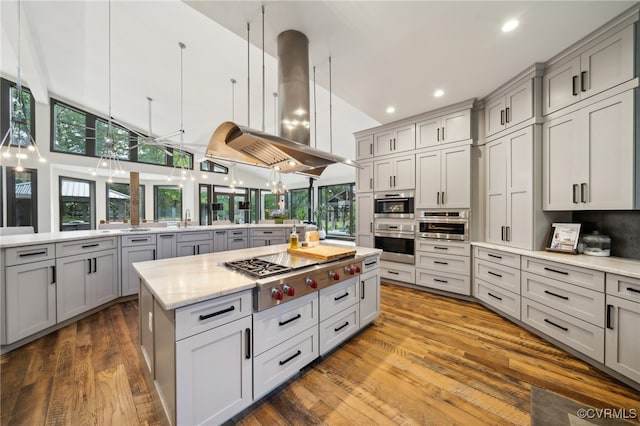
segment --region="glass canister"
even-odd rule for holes
[[[594,231],[590,234],[586,234],[582,239],[584,246],[584,254],[594,256],[604,256],[602,257],[610,256],[611,240],[609,236],[600,234],[598,231]]]

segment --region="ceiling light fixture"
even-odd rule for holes
[[[18,0],[18,33],[17,78],[16,89],[10,103],[10,117],[9,128],[0,142],[0,164],[3,158],[10,158],[13,146],[16,152],[14,155],[18,161],[15,170],[19,172],[25,171],[21,161],[29,158],[27,152],[35,152],[38,157],[40,162],[46,162],[45,158],[41,155],[33,137],[31,134],[25,108],[23,96],[28,93],[23,90],[21,79],[21,2]],[[4,152],[1,151],[4,146]]]
[[[444,94],[444,90],[440,89],[438,89],[434,91],[433,96],[436,97],[442,97]]]
[[[277,196],[285,195],[288,191],[285,184],[283,184],[282,180],[281,173],[274,168],[272,168],[268,181],[266,182],[266,186],[270,188],[271,193]]]
[[[394,106],[390,106],[386,108],[386,113],[391,114],[395,112],[396,110]]]
[[[502,32],[510,32],[517,28],[520,22],[516,19],[510,19],[503,24],[502,28]]]

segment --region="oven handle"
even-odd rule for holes
[[[396,238],[405,239],[414,239],[415,237],[415,233],[411,232],[410,233],[404,232],[395,232],[391,233],[381,232],[375,232],[374,235],[376,237]]]
[[[393,201],[407,201],[410,199],[408,198],[388,198],[380,199],[380,198],[376,200],[380,202]]]

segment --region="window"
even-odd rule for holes
[[[260,190],[261,198],[261,204],[263,207],[261,219],[271,219],[273,213],[277,214],[276,210],[278,209],[278,196],[272,193],[268,190]]]
[[[27,169],[21,172],[16,171],[12,168],[7,168],[7,226],[11,227],[20,226],[33,226],[36,233],[37,231],[37,170]]]
[[[355,235],[355,206],[354,202],[355,184],[343,184],[339,185],[326,186],[318,188],[318,196],[319,202],[318,207],[315,211],[315,215],[320,229],[324,229],[329,237],[348,239],[353,239]]]
[[[166,150],[162,147],[151,145],[143,142],[143,138],[138,137],[138,142],[137,154],[138,162],[160,165],[167,165],[167,157]]]
[[[60,103],[56,102],[52,104],[52,120],[54,139],[53,137],[53,151],[77,154],[88,154],[86,124],[86,114]]]
[[[59,179],[59,206],[60,210],[59,227],[60,231],[84,230],[95,229],[95,182],[91,181],[71,178],[61,176]]]
[[[179,167],[187,169],[193,169],[193,154],[185,151],[181,151],[173,148],[173,167]]]
[[[0,79],[0,101],[2,105],[0,109],[4,113],[0,117],[0,129],[1,133],[0,137],[4,137],[9,129],[13,119],[14,121],[14,131],[12,138],[11,145],[18,146],[25,146],[30,144],[29,133],[35,140],[35,110],[33,106],[35,102],[31,93],[26,87],[22,86],[22,90],[19,91],[16,84],[4,79]]]
[[[130,156],[129,131],[112,123],[111,126],[112,136],[112,150],[116,157],[121,160],[129,160]],[[109,127],[108,123],[100,119],[96,119],[95,123],[96,133],[96,156],[101,156],[105,154],[105,147],[106,149],[105,141],[108,135]]]
[[[229,220],[233,223],[241,224],[248,223],[250,210],[246,204],[248,190],[244,188],[233,188],[222,186],[213,186],[212,204],[221,205],[222,209],[212,210],[212,220]]]
[[[211,215],[209,214],[211,209],[211,185],[201,184],[199,186],[199,225],[211,225],[212,223]]]
[[[200,169],[201,171],[205,171],[217,173],[228,174],[228,168],[219,164],[216,163],[208,160],[205,160],[200,163]]]
[[[308,217],[308,209],[310,204],[308,194],[308,189],[299,189],[291,190],[288,194],[289,198],[290,214],[290,219],[306,220]]]
[[[130,185],[126,183],[106,183],[106,210],[107,222],[119,222],[130,221],[131,217],[130,206]],[[145,189],[144,185],[139,185],[139,216],[140,220],[145,220]]]
[[[161,185],[154,185],[154,220],[159,221],[176,221],[181,219],[182,215],[182,191],[179,186]]]

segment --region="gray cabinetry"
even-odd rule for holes
[[[156,258],[161,259],[172,258],[177,256],[177,237],[176,233],[160,233],[156,235]]]
[[[521,318],[520,258],[520,256],[511,253],[479,247],[474,247],[474,295],[488,306],[518,320]]]
[[[359,326],[361,328],[368,324],[380,315],[380,277],[378,265],[379,265],[379,256],[366,258],[363,262],[363,272],[360,277]]]
[[[176,253],[178,257],[203,254],[213,252],[213,238],[212,231],[206,231],[202,232],[196,231],[192,231],[188,232],[182,232],[177,235]]]
[[[277,229],[254,229],[250,230],[250,247],[257,247],[281,244],[287,243],[287,240],[284,229]]]
[[[157,239],[155,234],[153,235],[130,236],[122,237],[121,244],[121,295],[124,296],[138,293],[139,283],[139,279],[137,273],[133,270],[132,263],[145,261],[156,260],[157,246]]]
[[[226,230],[217,230],[213,232],[213,252],[217,252],[226,251],[228,246],[228,235],[227,237],[228,231]]]
[[[362,194],[358,193],[356,196],[356,210],[357,214],[356,227],[356,245],[363,247],[374,247],[374,235],[373,231],[374,211],[374,200],[373,193],[366,193]]]
[[[228,239],[227,244],[227,250],[235,250],[240,249],[247,248],[247,229],[233,229],[228,231],[227,235]]]

